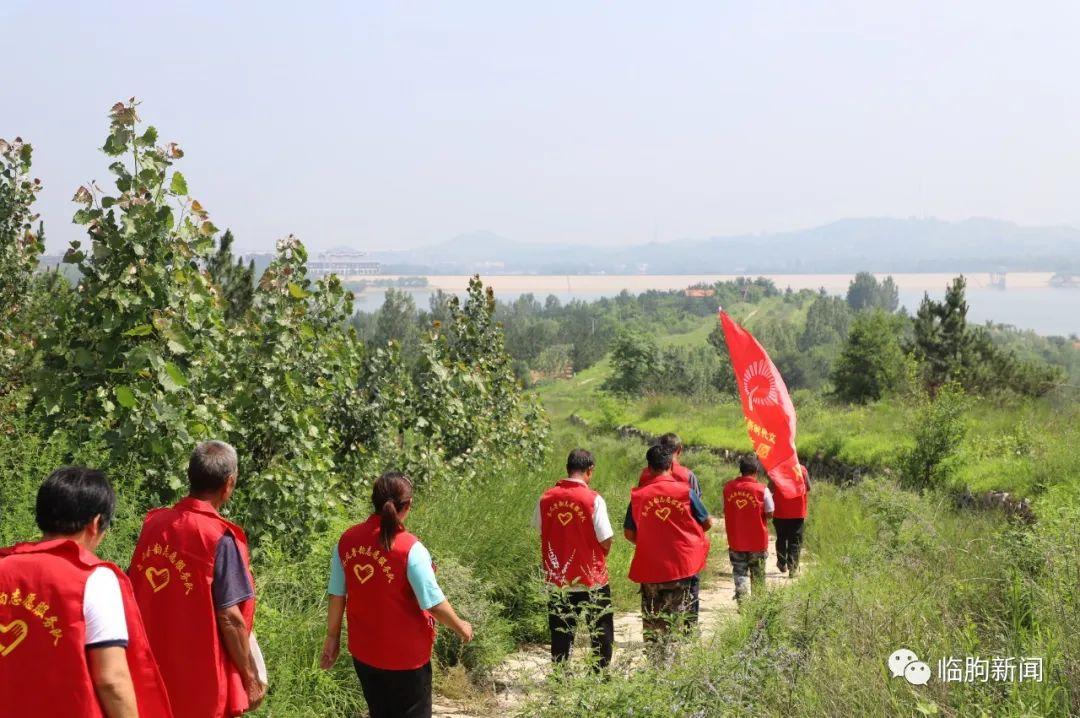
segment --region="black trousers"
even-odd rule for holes
[[[420,668],[411,670],[389,670],[381,669],[362,663],[354,658],[353,663],[361,685],[371,718],[432,718],[432,667],[430,661]]]
[[[800,518],[794,519],[774,518],[773,521],[776,532],[776,547],[778,563],[787,567],[798,567],[805,519]]]
[[[614,625],[610,586],[604,586],[586,591],[554,591],[549,600],[549,627],[551,635],[551,653],[554,661],[561,662],[569,658],[579,617],[584,619],[590,633],[591,646],[599,667],[606,667],[611,662],[614,639]]]

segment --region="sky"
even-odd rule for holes
[[[992,217],[1027,224],[1080,224],[1076,190],[1080,185],[1079,3],[982,0],[829,1],[523,2],[457,0],[393,2],[105,2],[0,0],[6,76],[0,95],[0,137],[21,136],[35,145],[35,173],[46,184],[39,203],[51,252],[82,234],[70,221],[74,189],[90,179],[108,180],[103,144],[110,105],[133,95],[141,101],[140,116],[187,152],[177,167],[218,226],[232,228],[241,249],[270,250],[275,239],[293,232],[315,250],[344,244],[362,250],[416,247],[479,229],[527,242],[616,244],[789,230],[862,216]]]

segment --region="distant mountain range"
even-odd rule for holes
[[[410,274],[526,273],[535,274],[582,274],[591,273],[634,274],[678,274],[851,273],[862,270],[881,272],[1037,271],[1080,272],[1080,229],[1065,226],[1025,227],[1004,221],[984,219],[949,222],[933,219],[849,218],[811,229],[769,234],[728,236],[600,248],[583,244],[534,244],[518,242],[487,231],[465,234],[432,246],[410,250],[372,252],[369,257],[382,263],[384,272]]]

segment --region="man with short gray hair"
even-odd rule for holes
[[[187,468],[189,494],[172,507],[152,510],[146,517],[129,571],[151,644],[176,715],[223,718],[256,709],[265,695],[265,681],[252,650],[252,630],[255,607],[255,595],[246,536],[241,528],[223,518],[219,512],[233,494],[239,474],[236,449],[222,441],[205,441],[194,447]]]

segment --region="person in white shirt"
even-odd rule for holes
[[[560,480],[539,498],[533,516],[533,525],[541,532],[541,550],[546,580],[550,590],[549,605],[549,622],[552,658],[557,663],[569,658],[580,613],[590,633],[595,665],[601,669],[610,663],[614,639],[614,625],[606,561],[613,539],[613,532],[604,498],[589,487],[596,466],[591,452],[576,448],[568,457],[566,478]]]

